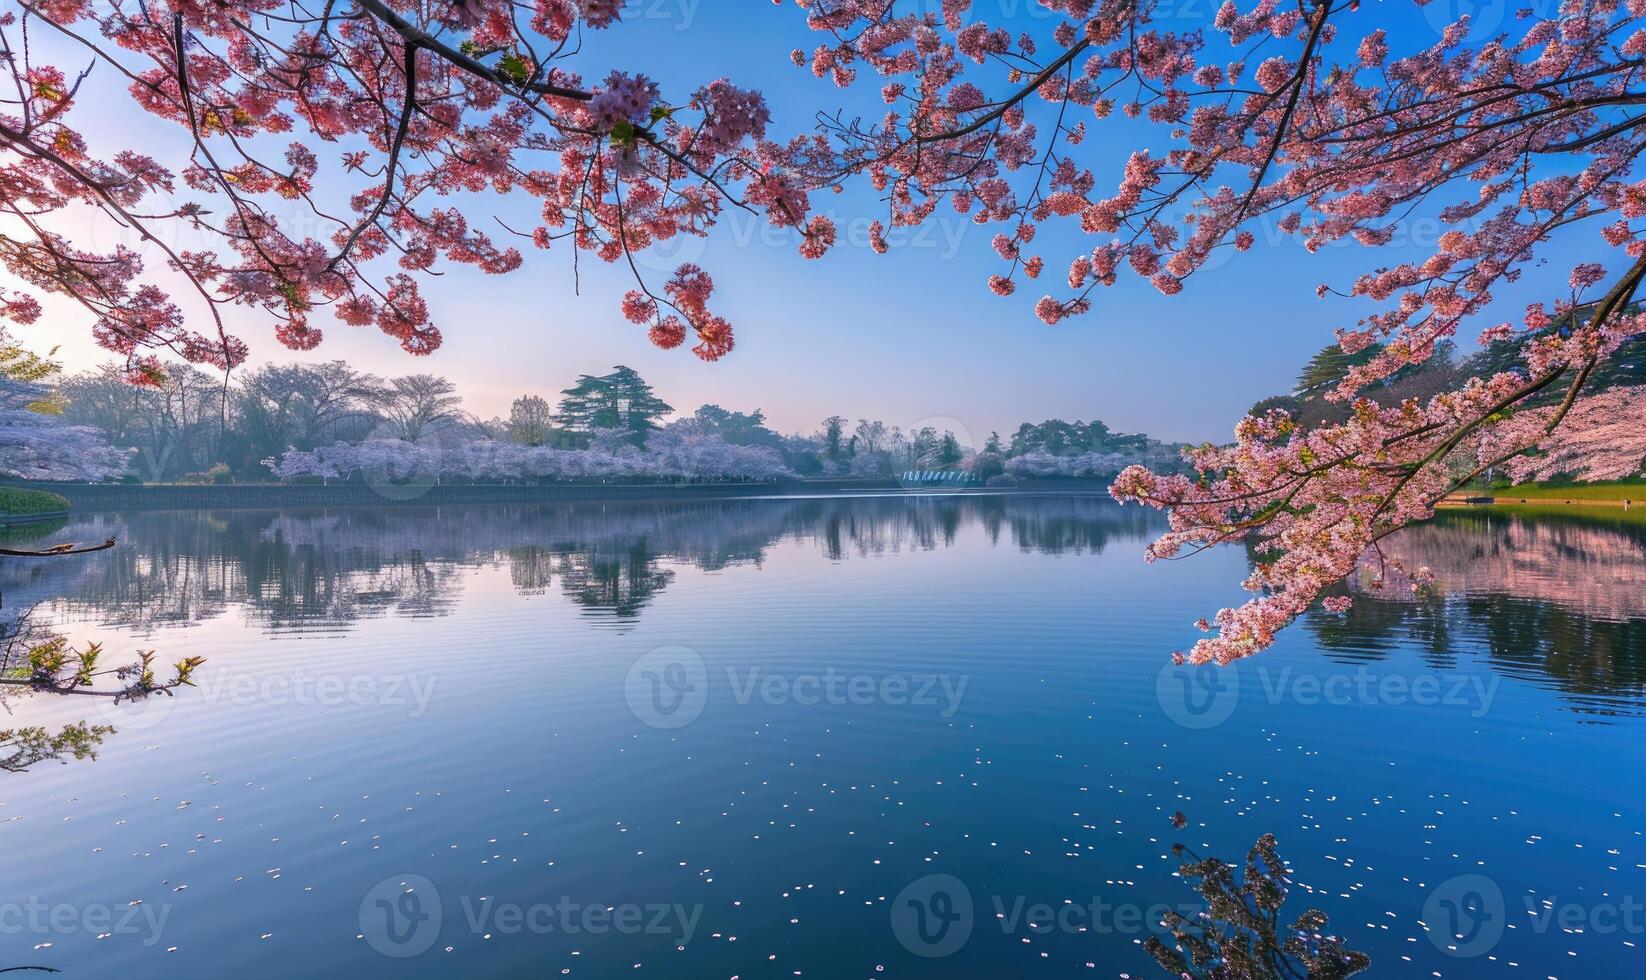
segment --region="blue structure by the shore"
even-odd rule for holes
[[[974,485],[978,482],[972,474],[958,471],[931,471],[915,470],[906,471],[899,475],[898,480],[904,486],[915,486],[954,487]]]

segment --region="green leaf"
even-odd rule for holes
[[[306,310],[308,305],[301,296],[295,283],[287,282],[282,282],[278,288],[279,292],[284,296],[293,310]]]
[[[526,60],[516,53],[512,53],[502,58],[498,65],[498,72],[517,84],[524,84],[530,75],[530,68]]]

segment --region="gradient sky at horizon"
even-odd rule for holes
[[[715,308],[736,324],[738,348],[722,361],[706,365],[684,349],[659,351],[617,311],[630,274],[591,257],[561,246],[545,253],[529,248],[523,270],[500,278],[441,263],[445,275],[424,288],[445,345],[430,358],[410,358],[386,335],[317,317],[327,339],[311,353],[280,347],[267,320],[239,316],[232,323],[252,350],[251,362],[344,359],[380,375],[439,372],[458,384],[469,412],[506,417],[511,399],[529,393],[553,398],[579,375],[632,365],[675,407],[687,412],[708,401],[736,410],[762,409],[780,431],[811,431],[829,414],[951,429],[971,445],[1041,418],[1101,419],[1115,429],[1182,441],[1223,440],[1253,401],[1287,390],[1303,361],[1373,306],[1339,298],[1316,299],[1317,283],[1347,289],[1355,274],[1428,253],[1442,228],[1425,210],[1404,222],[1395,245],[1376,250],[1336,243],[1313,255],[1269,225],[1255,227],[1257,246],[1192,276],[1178,296],[1166,297],[1132,275],[1094,294],[1095,312],[1048,328],[1032,314],[1042,285],[1022,279],[1015,297],[995,298],[984,281],[1001,267],[988,244],[997,226],[977,226],[945,207],[921,229],[894,229],[892,253],[878,257],[867,248],[865,228],[885,208],[862,182],[840,195],[814,194],[814,207],[837,218],[842,240],[830,254],[812,263],[796,254],[797,237],[730,209],[707,240],[679,238],[640,263],[658,281],[681,260],[700,262],[717,280]],[[772,136],[807,131],[814,112],[845,106],[873,112],[873,84],[845,93],[789,63],[788,52],[817,42],[792,4],[682,0],[633,0],[617,29],[590,33],[576,65],[592,78],[612,67],[646,71],[660,82],[667,100],[721,75],[766,92],[774,113]],[[75,110],[97,153],[112,136],[176,167],[180,145],[170,124],[136,114],[104,68],[91,79],[113,96]],[[1370,2],[1345,25],[1327,56],[1348,57],[1361,34],[1382,23],[1395,50],[1426,45],[1462,0],[1440,0],[1426,8]],[[1610,261],[1592,229],[1570,242],[1555,242],[1545,271],[1500,292],[1495,319],[1510,318],[1529,301],[1560,299],[1572,260]],[[92,343],[85,312],[53,301],[43,323],[12,331],[33,348],[60,345],[59,357],[76,370],[111,359]],[[1136,140],[1164,137],[1137,123],[1114,119],[1092,127],[1080,160],[1095,169],[1100,189],[1113,186]],[[1069,258],[1097,242],[1063,223],[1044,226],[1034,246],[1048,261],[1043,283],[1056,287]],[[529,229],[535,213],[527,202],[470,200],[470,219],[500,239],[508,236],[489,217]],[[991,0],[974,8],[1015,29],[1043,30],[1050,22],[1030,0]],[[1194,27],[1210,23],[1215,0],[1166,0],[1163,16]],[[1500,20],[1509,0],[1470,5],[1484,23]],[[333,173],[342,144],[321,148],[321,180]],[[1465,350],[1489,319],[1459,334]]]

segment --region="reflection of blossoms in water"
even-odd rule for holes
[[[1431,523],[1407,528],[1384,542],[1383,549],[1392,560],[1385,587],[1377,591],[1370,587],[1381,571],[1375,562],[1363,567],[1350,584],[1355,592],[1391,599],[1412,598],[1412,572],[1431,571],[1436,592],[1455,595],[1497,594],[1554,602],[1566,610],[1613,622],[1646,617],[1646,534],[1627,527],[1564,521],[1541,521],[1488,513],[1446,516]],[[1396,565],[1408,571],[1404,576],[1395,573]]]
[[[1433,568],[1425,564],[1412,564],[1407,558],[1384,546],[1362,555],[1355,570],[1347,580],[1354,591],[1382,597],[1413,597],[1429,593],[1436,585],[1436,576]],[[1352,597],[1345,595],[1323,597],[1322,604],[1328,611],[1343,612],[1352,606]]]
[[[70,526],[52,537],[114,536],[117,547],[70,562],[32,563],[35,569],[51,565],[55,576],[38,582],[28,579],[28,564],[0,563],[0,588],[10,609],[14,600],[43,603],[54,612],[144,631],[162,627],[189,627],[217,618],[234,608],[275,632],[341,624],[391,613],[398,616],[439,615],[456,597],[459,569],[447,563],[426,561],[415,552],[389,553],[358,548],[338,554],[317,543],[328,540],[327,530],[348,524],[348,516],[311,517],[310,546],[284,550],[277,527],[268,535],[266,512],[152,512],[127,514],[115,522],[102,515]]]
[[[1646,528],[1556,517],[1525,518],[1491,512],[1451,513],[1388,538],[1383,545],[1393,561],[1433,571],[1433,585],[1415,590],[1397,576],[1386,574],[1383,589],[1368,587],[1382,569],[1363,567],[1349,583],[1355,602],[1343,613],[1314,613],[1305,620],[1305,627],[1325,656],[1344,662],[1365,663],[1393,657],[1402,649],[1416,647],[1434,671],[1488,670],[1516,681],[1558,691],[1566,707],[1595,719],[1641,713],[1646,693]]]

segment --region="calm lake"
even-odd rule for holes
[[[526,976],[711,978],[1164,977],[1142,949],[1163,908],[1199,908],[1168,850],[1174,841],[1237,862],[1260,834],[1273,831],[1296,874],[1290,914],[1315,904],[1382,977],[1623,977],[1646,968],[1646,526],[1608,517],[1451,514],[1391,541],[1390,551],[1438,573],[1438,595],[1360,595],[1349,614],[1312,613],[1269,652],[1222,673],[1167,666],[1195,638],[1194,619],[1240,600],[1249,556],[1233,548],[1151,567],[1140,556],[1162,520],[1094,496],[871,496],[640,504],[82,514],[50,540],[120,538],[115,551],[66,561],[0,562],[6,614],[28,607],[122,663],[138,649],[208,657],[195,689],[120,708],[93,699],[13,699],[4,726],[89,720],[117,726],[96,759],[0,776],[0,966],[44,965],[78,976]]]

